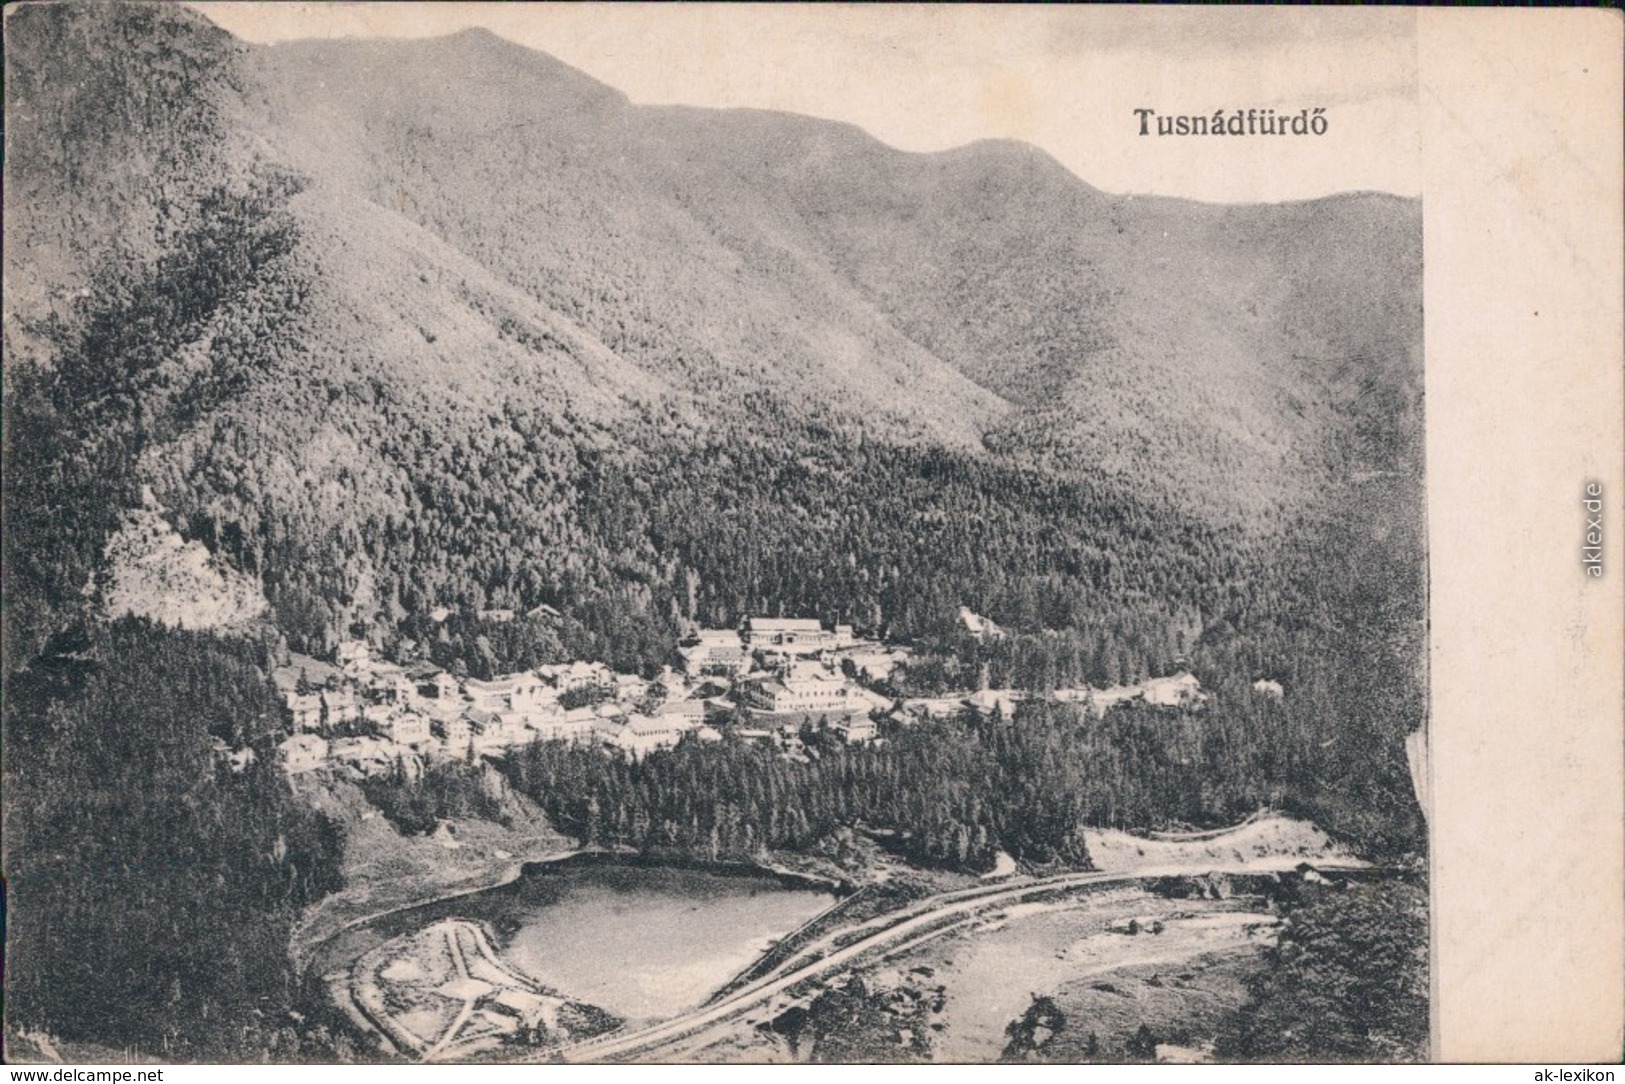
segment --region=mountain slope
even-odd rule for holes
[[[149,482],[180,528],[262,581],[281,629],[317,651],[354,624],[388,632],[438,604],[599,607],[594,644],[656,627],[651,651],[684,620],[728,621],[751,609],[807,610],[921,632],[966,603],[1018,627],[1161,623],[1142,665],[1234,610],[1236,576],[1260,591],[1281,538],[1323,519],[1353,479],[1392,472],[1407,480],[1389,516],[1417,518],[1420,498],[1419,217],[1415,202],[1358,194],[1284,206],[1220,207],[1101,194],[1032,147],[990,141],[931,156],[896,152],[850,126],[775,113],[642,107],[553,59],[480,31],[421,41],[240,44],[184,10],[60,5],[22,9],[8,20],[11,171],[24,196],[7,202],[8,224],[41,260],[7,254],[7,354],[41,382],[19,413],[91,451],[70,458],[92,506],[135,507],[135,486]],[[116,516],[91,521],[37,594],[70,609]],[[97,68],[91,96],[47,76],[67,48],[120,61]],[[61,532],[71,484],[20,502],[43,511],[23,532]]]
[[[444,39],[407,43],[298,43],[259,52],[273,126],[293,161],[415,221],[558,310],[579,318],[617,352],[710,391],[742,379],[865,413],[919,419],[934,440],[1010,435],[1025,453],[1060,452],[1059,465],[1110,469],[1137,479],[1172,461],[1164,481],[1197,508],[1231,514],[1302,496],[1306,461],[1323,466],[1322,440],[1348,406],[1343,369],[1351,363],[1386,383],[1418,373],[1420,230],[1414,202],[1355,195],[1280,207],[1225,208],[1099,194],[1032,147],[989,142],[934,156],[899,153],[846,126],[772,113],[640,107],[545,57],[476,31]],[[463,79],[437,83],[423,73],[464,73]],[[1259,491],[1233,485],[1242,471]],[[963,387],[955,371],[992,395]]]
[[[551,60],[484,34],[466,33],[447,39],[407,43],[301,43],[265,50],[258,58],[266,94],[267,138],[339,198],[361,199],[397,212],[597,335],[608,348],[669,380],[710,409],[727,402],[742,382],[820,401],[859,416],[881,415],[890,431],[915,430],[922,411],[937,438],[974,444],[978,422],[1000,413],[1002,404],[879,321],[837,282],[821,281],[790,254],[791,275],[764,273],[761,260],[771,260],[772,238],[757,226],[718,231],[691,202],[693,194],[663,192],[637,139],[635,110],[620,96]],[[423,72],[469,72],[474,76],[425,87]]]

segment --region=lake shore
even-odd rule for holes
[[[681,870],[725,876],[750,877],[769,876],[785,888],[827,891],[839,897],[850,895],[860,887],[854,880],[791,869],[771,859],[765,862],[737,861],[707,861],[677,854],[646,854],[641,852],[588,848],[523,863],[520,877],[578,868],[622,866],[627,868]]]

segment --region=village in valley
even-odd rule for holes
[[[363,778],[399,771],[414,778],[432,761],[493,757],[538,741],[562,741],[638,758],[683,740],[718,741],[728,732],[741,740],[766,743],[790,759],[808,756],[802,736],[809,726],[847,743],[882,742],[881,723],[906,724],[972,709],[1009,713],[1029,692],[987,688],[939,697],[897,698],[881,692],[894,671],[911,660],[911,648],[858,636],[849,624],[826,628],[818,619],[753,617],[737,629],[698,629],[679,646],[680,666],[668,665],[651,678],[616,672],[601,662],[573,661],[484,678],[461,676],[427,662],[403,665],[378,657],[362,639],[340,643],[332,663],[293,653],[272,676],[285,701],[292,735],[278,745],[283,767],[290,776],[330,767]],[[1053,690],[1054,699],[1087,704],[1098,714],[1118,702],[1137,698],[1164,707],[1197,707],[1205,697],[1195,676],[1183,672],[1129,686]],[[959,617],[966,632],[979,638],[1003,637],[999,626],[962,606]]]

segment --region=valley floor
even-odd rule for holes
[[[475,923],[451,919],[376,942],[332,981],[335,996],[352,995],[368,1026],[379,1028],[400,1052],[424,1060],[504,1060],[762,1062],[821,1060],[923,1060],[987,1063],[1008,1056],[1054,1060],[1203,1057],[1220,1019],[1245,999],[1244,980],[1279,925],[1269,897],[1281,879],[1303,881],[1305,867],[1358,875],[1364,864],[1341,853],[1312,824],[1262,815],[1226,831],[1188,839],[1148,839],[1117,832],[1094,832],[1089,842],[1102,870],[916,885],[916,895],[868,902],[882,881],[817,915],[708,1001],[666,1019],[615,1025],[611,1017],[522,975]],[[835,1003],[850,1014],[837,1041],[822,1029]],[[1013,1034],[1040,999],[1058,1015]],[[558,1027],[558,1012],[567,1004],[575,1025]],[[1163,1050],[1141,1051],[1150,1035]],[[475,985],[461,971],[482,968]]]

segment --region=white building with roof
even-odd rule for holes
[[[632,715],[608,733],[605,739],[606,744],[625,750],[634,757],[641,757],[657,749],[675,745],[684,734],[700,728],[700,724],[680,716],[660,716]]]
[[[591,744],[605,730],[605,720],[588,707],[533,720],[528,726],[538,740],[571,742],[577,744]]]
[[[701,644],[679,647],[685,671],[691,676],[710,675],[723,675],[732,676],[748,672],[752,664],[750,652],[735,636],[734,643],[721,645]]]
[[[540,711],[557,705],[559,691],[535,673],[522,672],[497,676],[489,680],[467,679],[463,684],[464,692],[477,708],[494,712],[517,711]]]
[[[872,741],[878,737],[878,727],[868,715],[847,715],[831,723],[831,729],[844,741],[850,744]]]
[[[662,717],[667,716],[678,716],[697,724],[703,723],[705,718],[705,705],[703,701],[690,699],[666,700],[658,706],[652,714]]]
[[[607,691],[615,688],[615,675],[604,663],[581,661],[540,667],[536,672],[543,680],[550,683],[560,692],[578,690],[596,687]]]
[[[430,717],[416,712],[395,709],[382,716],[377,725],[381,735],[397,745],[419,748],[428,745],[433,737]]]
[[[1142,685],[1142,695],[1146,702],[1153,705],[1167,707],[1185,707],[1201,703],[1205,698],[1198,679],[1187,671],[1172,676],[1149,680]]]
[[[843,658],[851,661],[858,674],[866,680],[879,681],[888,678],[898,666],[906,664],[910,658],[910,654],[904,647],[878,647],[860,648],[843,653]]]
[[[965,606],[960,606],[958,612],[960,623],[965,630],[979,639],[1002,639],[1005,635],[1005,631],[993,621],[976,613]]]
[[[790,618],[749,618],[746,623],[744,638],[746,645],[753,650],[766,649],[798,654],[815,653],[835,646],[836,636],[824,628],[817,619]]]
[[[831,675],[791,671],[787,676],[754,683],[747,687],[745,696],[749,706],[772,713],[811,713],[845,711],[853,706],[852,691],[845,681]]]
[[[465,714],[470,726],[472,742],[476,750],[483,753],[503,751],[518,745],[527,744],[532,738],[531,732],[521,717],[514,713],[500,714],[475,707],[468,710]]]
[[[392,770],[396,764],[403,764],[410,775],[421,773],[421,764],[410,750],[378,737],[337,738],[329,747],[329,758],[350,765],[365,775],[377,775]]]

